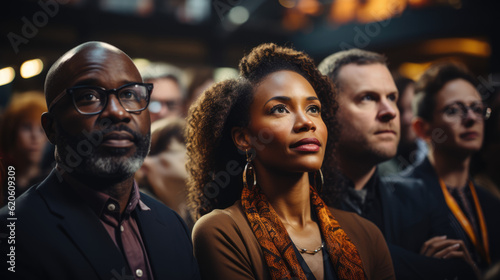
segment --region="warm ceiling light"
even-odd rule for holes
[[[423,73],[431,64],[431,62],[421,63],[412,63],[408,62],[406,63],[402,63],[398,69],[400,74],[404,76],[414,80],[414,81],[418,80]]]
[[[366,2],[358,12],[357,17],[359,22],[364,23],[377,22],[392,18],[396,16],[401,14],[405,9],[407,4],[406,0],[371,0]]]
[[[298,0],[279,0],[279,2],[283,7],[288,8],[293,8],[295,7],[297,3],[295,2]]]
[[[8,84],[12,82],[15,76],[15,72],[13,68],[11,67],[7,67],[0,69],[0,86],[2,86]]]
[[[286,30],[295,31],[304,28],[308,25],[309,21],[308,16],[300,12],[296,9],[287,9],[289,10],[285,10],[285,13],[282,20],[282,25]]]
[[[412,7],[418,8],[430,5],[431,4],[429,0],[408,0],[408,5]]]
[[[338,0],[333,2],[330,9],[330,13],[329,17],[330,21],[335,22],[340,24],[347,23],[353,20],[355,17],[356,10],[358,9],[359,2],[351,0]]]
[[[430,40],[423,43],[420,49],[425,53],[430,54],[437,55],[441,55],[457,53],[461,53],[475,56],[484,57],[489,57],[491,52],[491,48],[489,44],[484,41],[476,39],[464,38],[449,38],[445,39],[440,39]]]
[[[38,59],[32,59],[34,60],[29,60],[24,62],[21,66],[20,71],[21,76],[26,79],[37,75],[41,73],[43,69],[43,64],[42,60]]]
[[[297,5],[297,9],[301,12],[305,14],[311,15],[315,15],[320,12],[320,3],[316,0],[300,0]]]

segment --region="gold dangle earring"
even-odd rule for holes
[[[249,188],[247,180],[247,172],[251,172],[251,173],[253,176],[253,183],[251,187],[255,186],[256,184],[256,180],[255,169],[251,162],[252,160],[252,155],[248,153],[248,149],[245,150],[246,156],[246,160],[247,162],[244,169],[243,174],[243,183],[244,187]]]
[[[319,169],[318,172],[315,172],[314,176],[315,180],[315,188],[317,193],[321,193],[324,183],[324,178],[321,169]],[[316,174],[319,173],[320,180],[320,184],[318,188],[318,182],[317,177],[319,176]]]

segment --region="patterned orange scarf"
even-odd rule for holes
[[[253,231],[262,249],[272,279],[307,279],[298,261],[294,250],[292,241],[278,216],[259,187],[255,186],[250,189],[245,187],[243,188],[241,201],[246,215]],[[326,249],[332,262],[335,271],[339,279],[366,279],[361,259],[356,248],[314,189],[311,187],[310,192],[311,198],[311,202],[318,218],[319,227],[326,244]]]

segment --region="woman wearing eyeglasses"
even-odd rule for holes
[[[490,109],[483,104],[480,93],[476,89],[477,83],[471,74],[461,65],[449,63],[435,65],[428,69],[416,84],[417,117],[414,121],[413,126],[418,136],[425,140],[429,147],[429,152],[426,160],[414,168],[408,176],[423,179],[430,193],[438,198],[449,210],[449,222],[459,238],[463,240],[472,258],[469,262],[477,264],[479,268],[486,268],[500,258],[500,202],[476,185],[471,179],[469,173],[470,164],[472,155],[479,150],[483,142],[484,126],[484,120],[489,117]],[[456,254],[462,253],[457,250]]]
[[[304,53],[270,44],[264,44],[257,47],[240,61],[241,78],[218,83],[208,89],[189,111],[187,141],[190,196],[197,217],[201,216],[193,230],[194,251],[204,279],[394,279],[394,274],[389,252],[380,231],[371,223],[355,214],[327,207],[325,203],[335,198],[334,180],[334,143],[338,136],[336,128],[334,90],[328,79],[317,71],[311,59]]]

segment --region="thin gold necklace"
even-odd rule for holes
[[[306,254],[314,255],[320,252],[324,247],[324,243],[323,243],[318,247],[316,248],[318,249],[313,250],[309,250],[296,246],[300,253],[303,254],[305,253]]]

